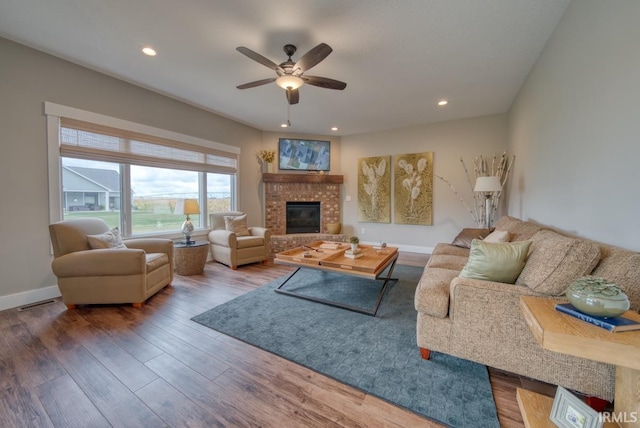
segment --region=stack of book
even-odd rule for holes
[[[353,251],[350,249],[346,249],[344,255],[345,257],[355,259],[363,256],[363,251],[359,249]]]
[[[621,316],[615,317],[602,317],[586,314],[578,310],[568,302],[563,304],[556,304],[555,309],[561,312],[612,332],[620,332],[625,331],[640,330],[640,322],[635,321]]]
[[[341,248],[341,244],[338,242],[323,242],[320,246],[319,248],[324,249],[333,249],[331,250],[339,249]]]

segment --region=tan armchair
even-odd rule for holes
[[[58,285],[64,302],[68,309],[72,309],[79,304],[99,304],[132,303],[134,307],[141,307],[148,298],[170,283],[173,278],[173,242],[168,239],[151,238],[147,239],[131,239],[122,241],[127,248],[91,249],[87,236],[102,234],[111,230],[102,219],[86,218],[82,219],[67,220],[49,225],[49,229],[54,253],[52,268],[58,279]]]
[[[249,236],[240,236],[234,232],[226,229],[225,220],[225,216],[230,217],[238,217],[245,214],[241,212],[224,212],[218,213],[210,214],[210,231],[208,236],[210,243],[211,254],[213,259],[230,267],[235,270],[240,265],[257,262],[267,262],[270,252],[270,241],[271,233],[268,229],[261,227],[247,227]]]

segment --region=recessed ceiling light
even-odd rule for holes
[[[338,127],[335,127],[335,126],[330,129],[333,131],[338,131]]]
[[[448,104],[448,101],[446,100],[442,100],[438,102],[438,106],[444,106]]]
[[[147,55],[150,56],[156,56],[156,51],[152,48],[148,46],[142,48],[142,52]]]

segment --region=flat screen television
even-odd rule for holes
[[[279,170],[330,171],[330,141],[323,141],[299,139],[279,138],[278,150]]]

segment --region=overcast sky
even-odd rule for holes
[[[198,187],[197,182],[198,172],[164,169],[147,167],[131,166],[131,177],[132,187],[137,197],[143,197],[166,195],[181,197],[189,197],[193,198],[197,197]],[[109,169],[119,171],[118,164],[69,158],[63,158],[63,165],[68,166],[75,166],[102,169]],[[209,178],[213,177],[213,183],[209,182],[208,185],[209,191],[216,192],[230,193],[230,176],[221,174],[210,174]]]

